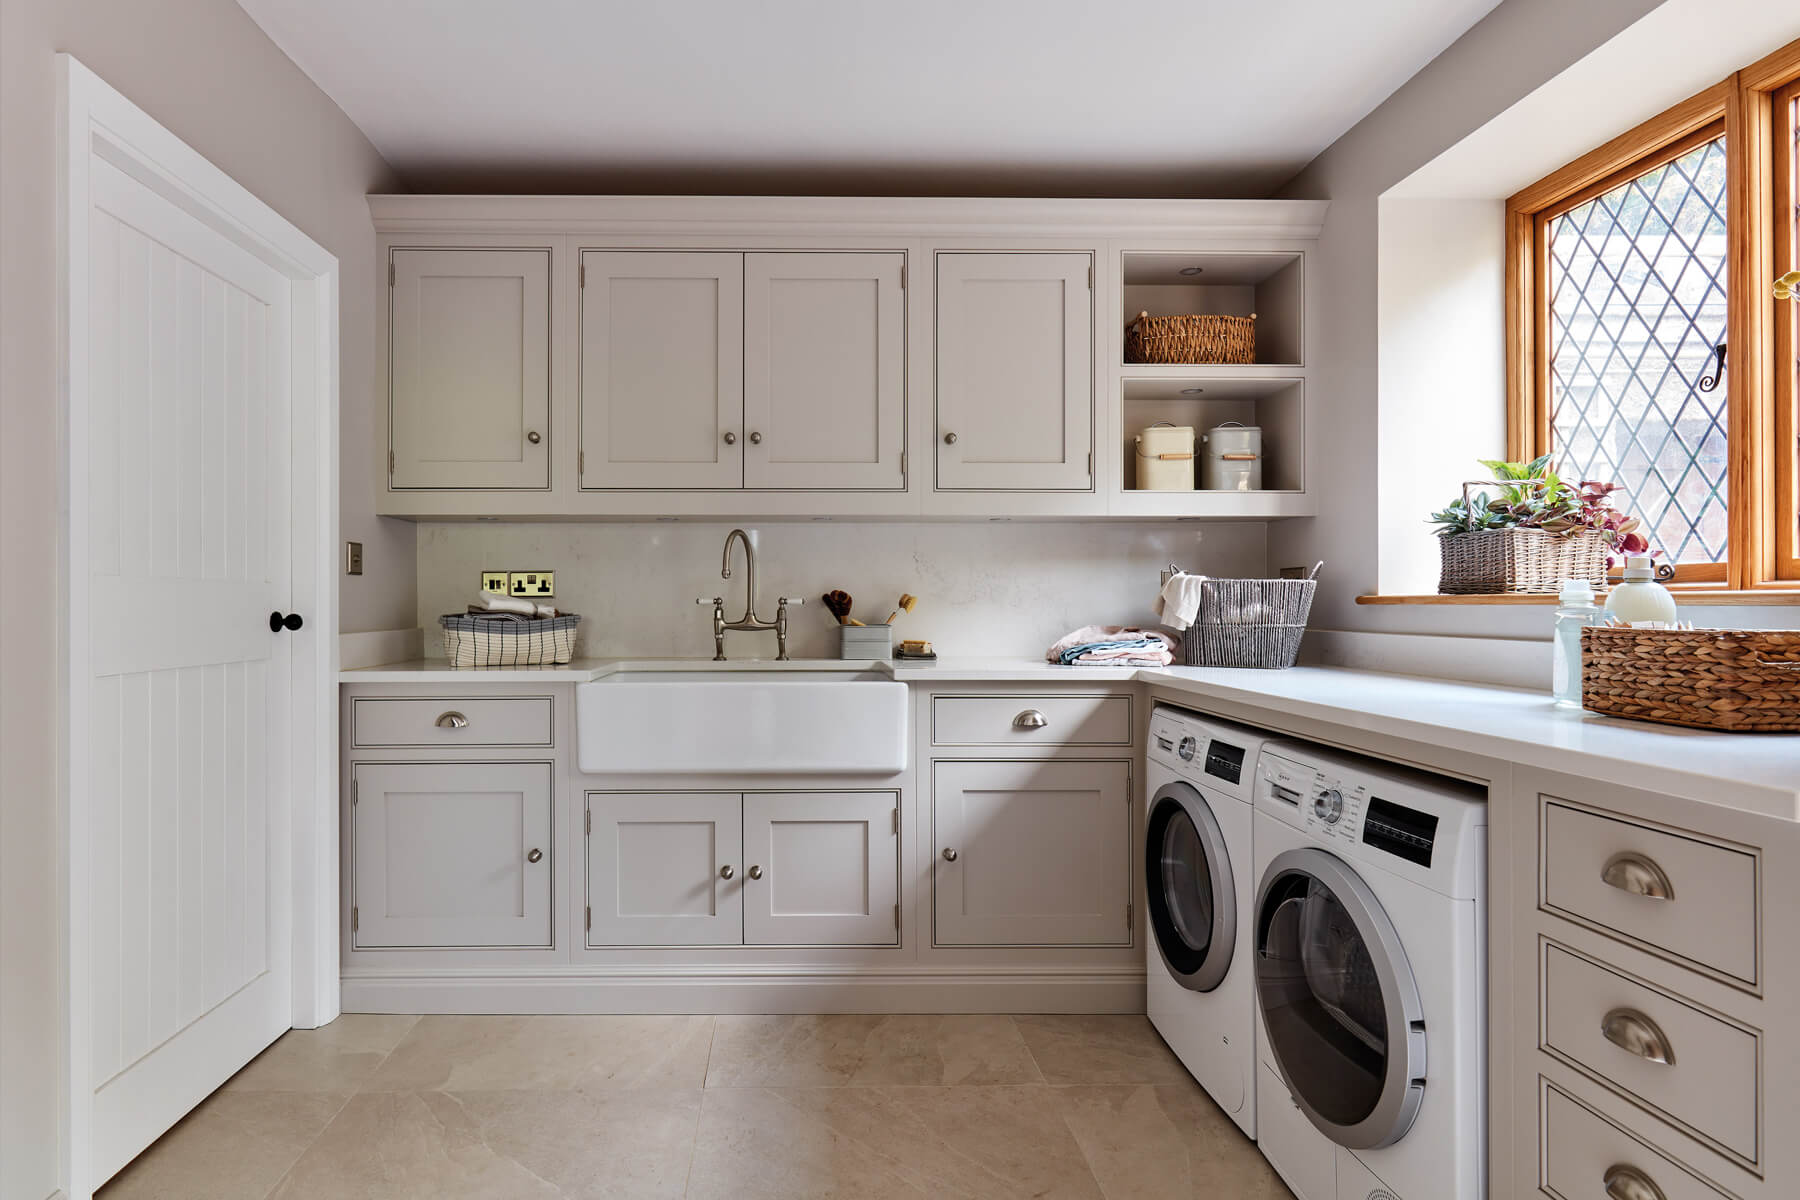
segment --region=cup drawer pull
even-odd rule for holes
[[[439,716],[435,722],[436,727],[457,730],[465,728],[469,725],[469,720],[463,713],[455,711],[446,711]]]
[[[1013,727],[1019,729],[1041,729],[1046,727],[1049,723],[1046,717],[1039,709],[1028,709],[1019,713],[1013,720]]]
[[[1606,1196],[1611,1200],[1666,1200],[1665,1194],[1646,1174],[1627,1164],[1617,1164],[1607,1170],[1603,1178]]]
[[[1630,894],[1656,900],[1674,900],[1674,889],[1666,872],[1652,859],[1633,852],[1625,852],[1613,856],[1605,865],[1601,874],[1602,881],[1607,885]]]
[[[1627,1008],[1619,1008],[1606,1013],[1601,1025],[1603,1036],[1614,1045],[1644,1060],[1661,1065],[1674,1065],[1675,1057],[1666,1035],[1654,1021],[1643,1013]]]

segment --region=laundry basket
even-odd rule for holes
[[[1300,579],[1207,579],[1202,582],[1201,601],[1195,622],[1184,636],[1185,663],[1190,666],[1284,669],[1294,665],[1318,582],[1313,578]]]
[[[446,660],[452,668],[508,667],[565,664],[571,660],[580,616],[568,614],[546,619],[508,620],[457,614],[440,616]]]

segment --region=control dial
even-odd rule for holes
[[[1198,746],[1197,739],[1191,735],[1182,737],[1177,749],[1177,754],[1183,762],[1191,762],[1195,758]]]
[[[1313,801],[1313,812],[1316,817],[1327,824],[1336,824],[1341,818],[1343,810],[1343,799],[1341,794],[1336,788],[1325,788],[1316,794]]]

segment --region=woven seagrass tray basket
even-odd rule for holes
[[[1607,544],[1602,533],[1586,529],[1559,534],[1526,528],[1470,531],[1441,537],[1439,594],[1556,593],[1564,579],[1586,579],[1599,590],[1607,586]],[[1463,485],[1465,507],[1469,501],[1469,488],[1477,486],[1506,486],[1493,481],[1467,481]]]
[[[1146,310],[1127,326],[1124,351],[1125,362],[1136,364],[1248,364],[1254,362],[1256,316],[1180,315],[1151,317]]]
[[[1737,732],[1800,732],[1800,631],[1635,629],[1627,627],[1590,627],[1582,630],[1583,708],[1606,715],[1681,726]]]

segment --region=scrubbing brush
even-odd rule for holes
[[[838,621],[839,625],[849,625],[860,626],[864,624],[849,615],[853,605],[853,597],[840,589],[825,593],[821,598],[825,607]]]
[[[897,602],[898,606],[896,610],[890,614],[887,622],[890,626],[896,621],[899,615],[903,612],[910,614],[914,609],[917,603],[917,597],[911,594],[903,593]]]

